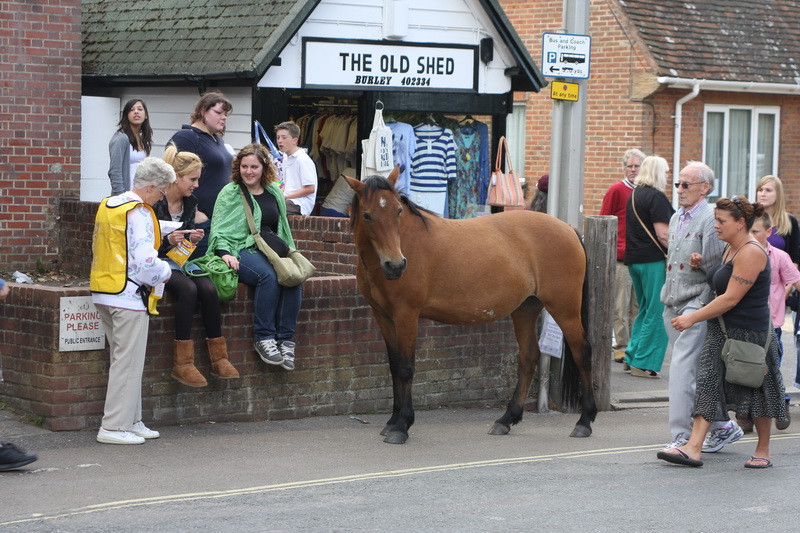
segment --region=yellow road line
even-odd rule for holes
[[[52,515],[36,514],[30,517],[6,522],[0,522],[0,526],[70,517],[98,512],[143,506],[157,505],[237,496],[356,482],[378,479],[383,479],[466,469],[550,461],[556,459],[565,459],[660,450],[664,444],[621,447],[550,454],[523,457],[496,459],[439,465],[342,476],[234,489],[170,495],[146,498],[116,501],[87,506]],[[794,439],[800,437],[800,433],[771,435],[771,440]],[[757,441],[757,437],[746,437],[738,441],[744,443]]]

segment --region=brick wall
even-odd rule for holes
[[[223,305],[223,331],[227,337],[231,361],[242,376],[237,380],[222,380],[211,377],[199,315],[195,319],[193,332],[197,348],[197,365],[210,384],[201,390],[185,387],[170,377],[173,333],[173,310],[168,297],[159,305],[160,316],[151,318],[143,386],[144,421],[154,426],[212,421],[270,420],[352,413],[390,413],[392,394],[384,343],[367,304],[357,292],[355,276],[316,277],[306,282],[297,331],[297,369],[290,373],[262,363],[252,348],[252,289],[240,284],[236,299]],[[0,359],[4,381],[0,382],[0,397],[10,408],[44,418],[45,426],[53,430],[97,429],[102,415],[108,368],[108,350],[58,352],[59,298],[89,295],[88,289],[16,285],[0,309],[0,339],[3,347]],[[452,405],[505,407],[514,385],[516,344],[509,319],[482,326],[450,326],[421,321],[417,353],[414,399],[416,408],[426,409]]]
[[[296,247],[309,257],[317,268],[319,274],[355,275],[355,248],[352,241],[349,219],[345,218],[313,217],[299,217],[291,216],[289,220]],[[69,273],[88,277],[91,263],[91,255],[90,248],[95,216],[99,203],[83,202],[72,199],[65,199],[60,202],[59,216],[58,239],[62,252],[62,268]]]
[[[58,240],[54,231],[59,197],[79,197],[80,173],[81,68],[81,0],[10,0],[0,2],[0,117],[0,195],[0,248],[3,254],[4,269],[34,269],[38,260],[47,265],[58,258]]]
[[[197,365],[210,382],[206,389],[191,389],[170,378],[174,314],[168,295],[159,306],[160,316],[151,318],[143,391],[144,418],[155,425],[215,421],[295,418],[331,414],[387,412],[391,410],[391,388],[384,342],[369,308],[357,289],[354,273],[356,259],[348,220],[323,217],[291,217],[290,224],[298,245],[318,268],[318,274],[306,282],[296,337],[298,348],[297,370],[291,373],[263,364],[252,349],[252,289],[240,284],[236,299],[223,305],[223,331],[227,339],[232,362],[243,377],[238,380],[221,380],[210,377],[200,318],[196,316],[193,332],[197,345]],[[0,360],[4,381],[0,383],[0,397],[15,410],[44,417],[46,426],[57,431],[98,427],[102,413],[108,369],[108,350],[58,352],[60,298],[90,295],[85,282],[82,287],[52,287],[16,285],[0,309],[0,341],[3,347]],[[505,405],[514,385],[517,349],[509,319],[482,326],[448,326],[426,321],[420,323],[415,384],[415,405],[420,409],[452,405]],[[60,205],[60,241],[64,254],[64,269],[87,276],[91,258],[90,247],[96,203],[63,200]]]

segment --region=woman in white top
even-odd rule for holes
[[[131,99],[123,106],[118,130],[109,142],[110,165],[108,173],[112,190],[112,196],[118,195],[132,188],[132,179],[139,163],[150,154],[152,143],[152,130],[149,120],[149,116],[145,102],[140,99]]]

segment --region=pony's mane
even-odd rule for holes
[[[395,189],[386,178],[378,175],[372,175],[364,181],[364,194],[367,198],[377,191],[382,190],[391,191],[399,196],[401,202],[408,207],[411,213],[421,218],[424,224],[427,226],[427,221],[422,212],[433,214],[432,212],[417,205],[407,197],[403,195],[399,195]],[[355,224],[356,219],[359,208],[359,195],[354,195],[351,206],[351,213],[350,218],[351,226]]]

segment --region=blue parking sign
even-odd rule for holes
[[[557,62],[557,53],[555,52],[548,52],[547,55],[547,62],[549,63],[553,63]]]

